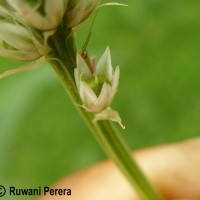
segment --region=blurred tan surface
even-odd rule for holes
[[[164,145],[142,150],[134,153],[136,160],[150,180],[166,199],[186,200],[200,200],[200,138],[198,138],[174,144]],[[79,200],[138,200],[136,193],[131,188],[114,164],[110,161],[106,161],[71,175],[65,178],[51,188],[70,188],[72,192],[72,196],[44,196],[39,200],[62,200],[62,199]]]

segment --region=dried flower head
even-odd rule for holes
[[[111,120],[117,122],[124,128],[121,122],[121,119],[117,111],[110,108],[110,106],[117,91],[119,80],[120,71],[118,65],[114,72],[113,70],[111,60],[110,52],[109,48],[107,48],[96,66],[95,66],[94,62],[90,67],[85,61],[78,53],[77,56],[77,67],[74,72],[75,76],[76,84],[81,98],[83,103],[82,107],[89,112],[95,113],[94,121],[101,120]]]
[[[56,29],[61,23],[63,17],[67,8],[68,0],[37,0],[33,1],[27,0],[7,0],[8,3],[13,10],[22,18],[26,21],[26,23],[35,28],[39,30],[47,31]]]
[[[33,30],[32,30],[21,24],[15,21],[4,19],[0,19],[0,56],[16,60],[27,61],[31,61],[41,57],[42,56],[47,53],[50,49],[46,46],[45,45],[42,36]]]
[[[50,49],[47,44],[47,39],[50,33],[42,33],[34,29],[28,25],[24,19],[20,17],[16,11],[10,6],[9,1],[3,0],[1,0],[0,3],[0,56],[16,60],[25,61],[32,61],[37,59],[43,56],[48,53]],[[19,1],[12,1],[13,5]]]

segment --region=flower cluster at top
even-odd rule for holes
[[[98,7],[99,0],[0,0],[0,56],[16,60],[27,61],[31,61],[41,57],[48,53],[50,51],[50,47],[48,45],[48,39],[56,30],[60,26],[67,30],[68,29],[73,30],[77,29],[83,25],[92,15]]]

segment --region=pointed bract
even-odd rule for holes
[[[117,90],[119,84],[120,70],[118,65],[115,69],[114,73],[112,77],[112,91],[113,93],[118,91]]]
[[[93,112],[91,108],[92,108],[97,100],[97,97],[91,88],[83,81],[81,81],[80,84],[80,88],[79,93],[80,91],[80,96],[83,102],[84,102],[84,106],[86,107],[88,111]]]
[[[99,120],[110,120],[116,122],[124,129],[125,129],[125,126],[122,124],[121,119],[117,111],[114,110],[109,107],[108,108],[99,113],[96,113],[94,118],[93,121],[95,122]]]
[[[110,50],[108,46],[105,51],[99,61],[96,68],[97,68],[97,74],[100,75],[105,75],[110,82],[112,81],[112,66],[111,61]]]
[[[77,66],[78,72],[81,76],[82,80],[86,80],[90,78],[92,78],[92,74],[89,69],[83,58],[77,53]]]

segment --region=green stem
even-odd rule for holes
[[[162,199],[158,192],[151,185],[143,174],[138,166],[134,160],[129,149],[121,136],[116,130],[110,121],[102,121],[94,122],[92,121],[93,117],[92,113],[87,112],[79,106],[76,107],[83,117],[97,139],[103,148],[110,158],[114,161],[136,191],[142,200],[160,200]],[[52,65],[64,87],[68,93],[72,101],[76,105],[80,105],[81,101],[75,84],[74,77],[73,73],[76,66],[75,62],[76,53],[73,35],[70,35],[65,42],[66,35],[62,29],[60,28],[50,40],[50,44],[53,50],[49,58],[56,58],[55,60],[51,59],[50,64]],[[56,61],[60,60],[61,62]]]

